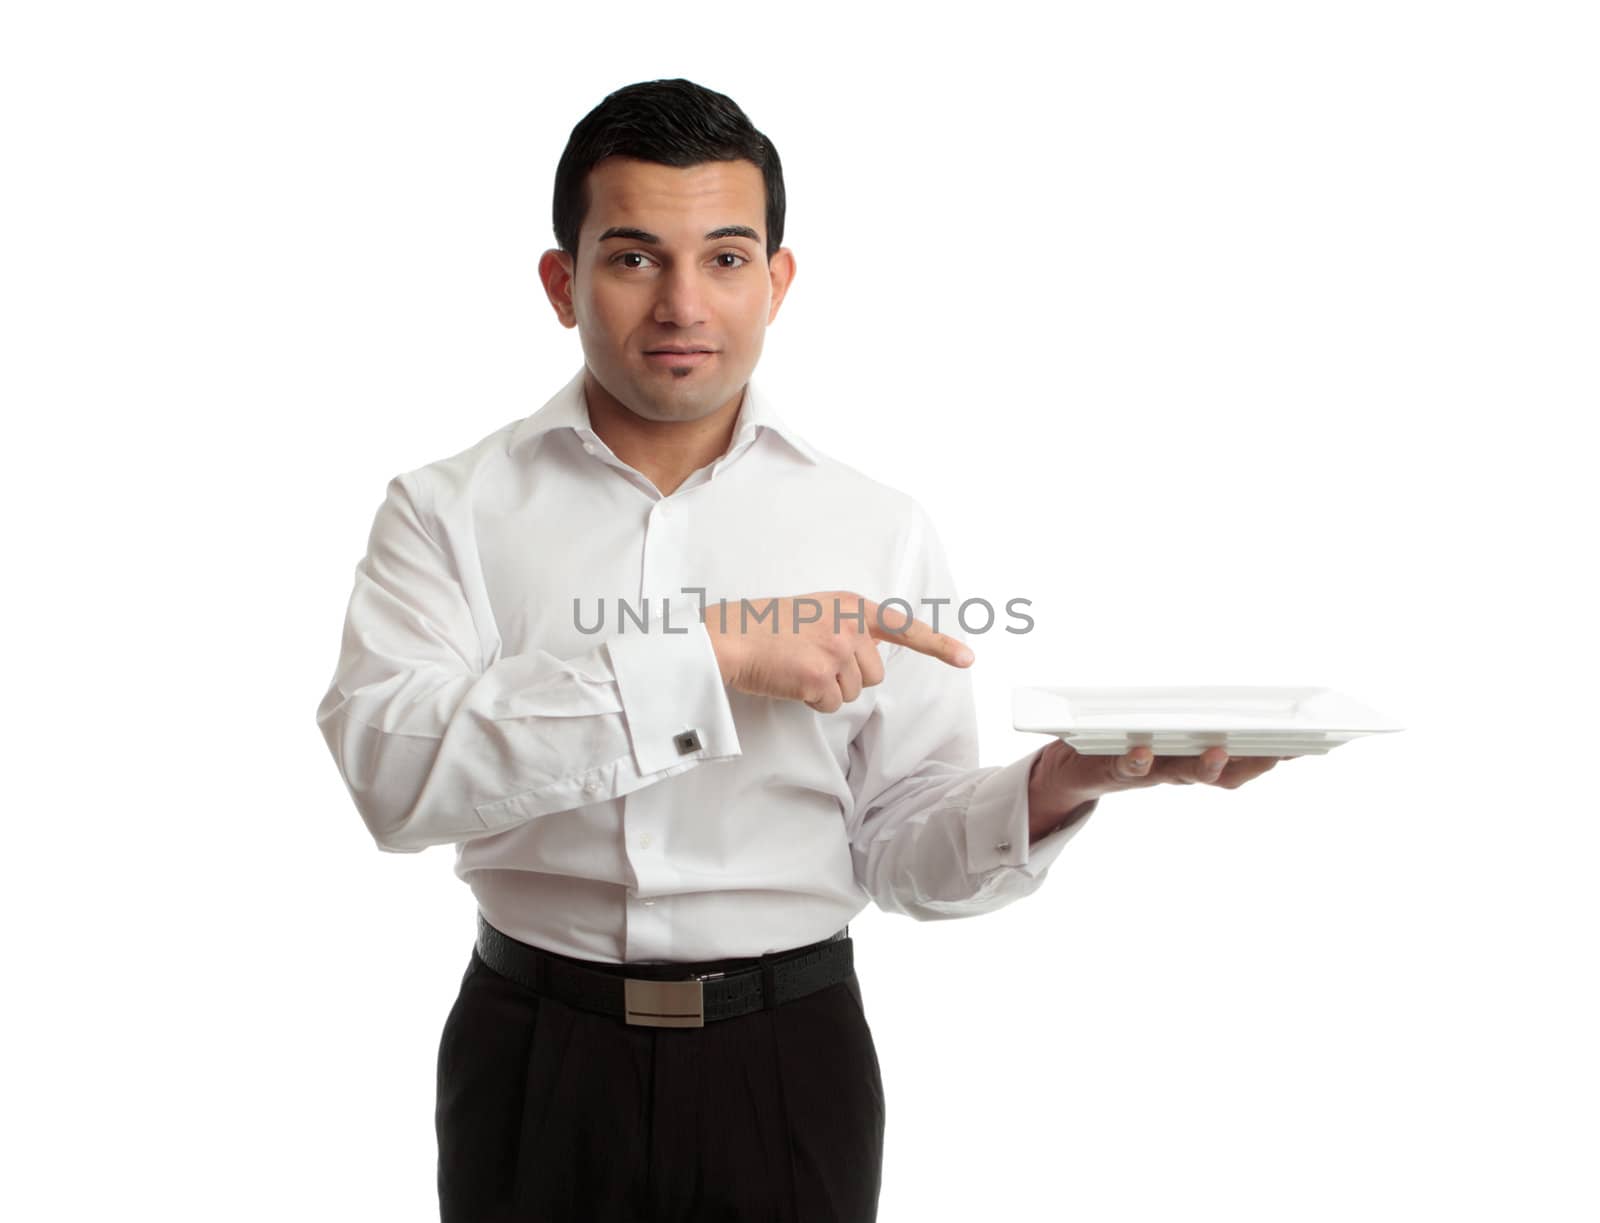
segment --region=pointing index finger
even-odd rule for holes
[[[880,604],[865,599],[869,635],[875,639],[897,644],[959,667],[970,665],[974,657],[972,651],[958,639],[936,631],[929,625],[896,608],[889,608],[887,616],[880,616]]]

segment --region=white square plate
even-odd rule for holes
[[[1232,756],[1282,756],[1319,754],[1359,736],[1404,729],[1377,712],[1331,689],[1316,687],[1189,686],[1185,687],[1021,687],[1013,693],[1013,726],[1018,730],[1055,734],[1084,755],[1119,755],[1146,744],[1158,755],[1197,756],[1210,746],[1221,745]]]

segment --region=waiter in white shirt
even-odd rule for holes
[[[574,128],[555,175],[554,224],[559,247],[542,256],[540,276],[562,325],[578,329],[585,365],[544,407],[458,454],[392,479],[355,576],[337,671],[316,717],[356,807],[380,849],[401,853],[449,843],[479,906],[477,938],[438,1050],[438,1182],[442,1220],[873,1220],[878,1199],[886,1105],[845,924],[868,903],[922,920],[978,915],[1030,894],[1104,792],[1165,782],[1236,786],[1272,766],[1272,759],[1151,758],[1147,747],[1117,758],[1079,757],[1058,740],[1004,767],[980,768],[968,649],[952,614],[957,594],[936,533],[919,504],[807,445],[750,377],[796,268],[781,240],[786,202],[778,153],[731,99],[680,79],[637,84],[611,94]]]

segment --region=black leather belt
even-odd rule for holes
[[[552,953],[514,939],[490,925],[479,912],[476,952],[487,968],[526,987],[577,1008],[625,1020],[628,1024],[661,1027],[694,1027],[776,1006],[845,980],[853,973],[853,947],[847,927],[828,939],[807,946],[763,956],[725,961],[721,971],[694,974],[675,964],[593,964]]]

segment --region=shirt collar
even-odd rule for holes
[[[593,430],[584,392],[585,367],[580,367],[571,380],[537,411],[522,420],[513,432],[509,448],[513,454],[525,447],[531,448],[550,431],[563,428],[574,429],[581,437],[599,439]],[[752,378],[747,382],[733,436],[729,446],[729,453],[754,437],[758,429],[771,430],[805,460],[814,465],[820,462],[817,452],[779,415],[766,391]]]

